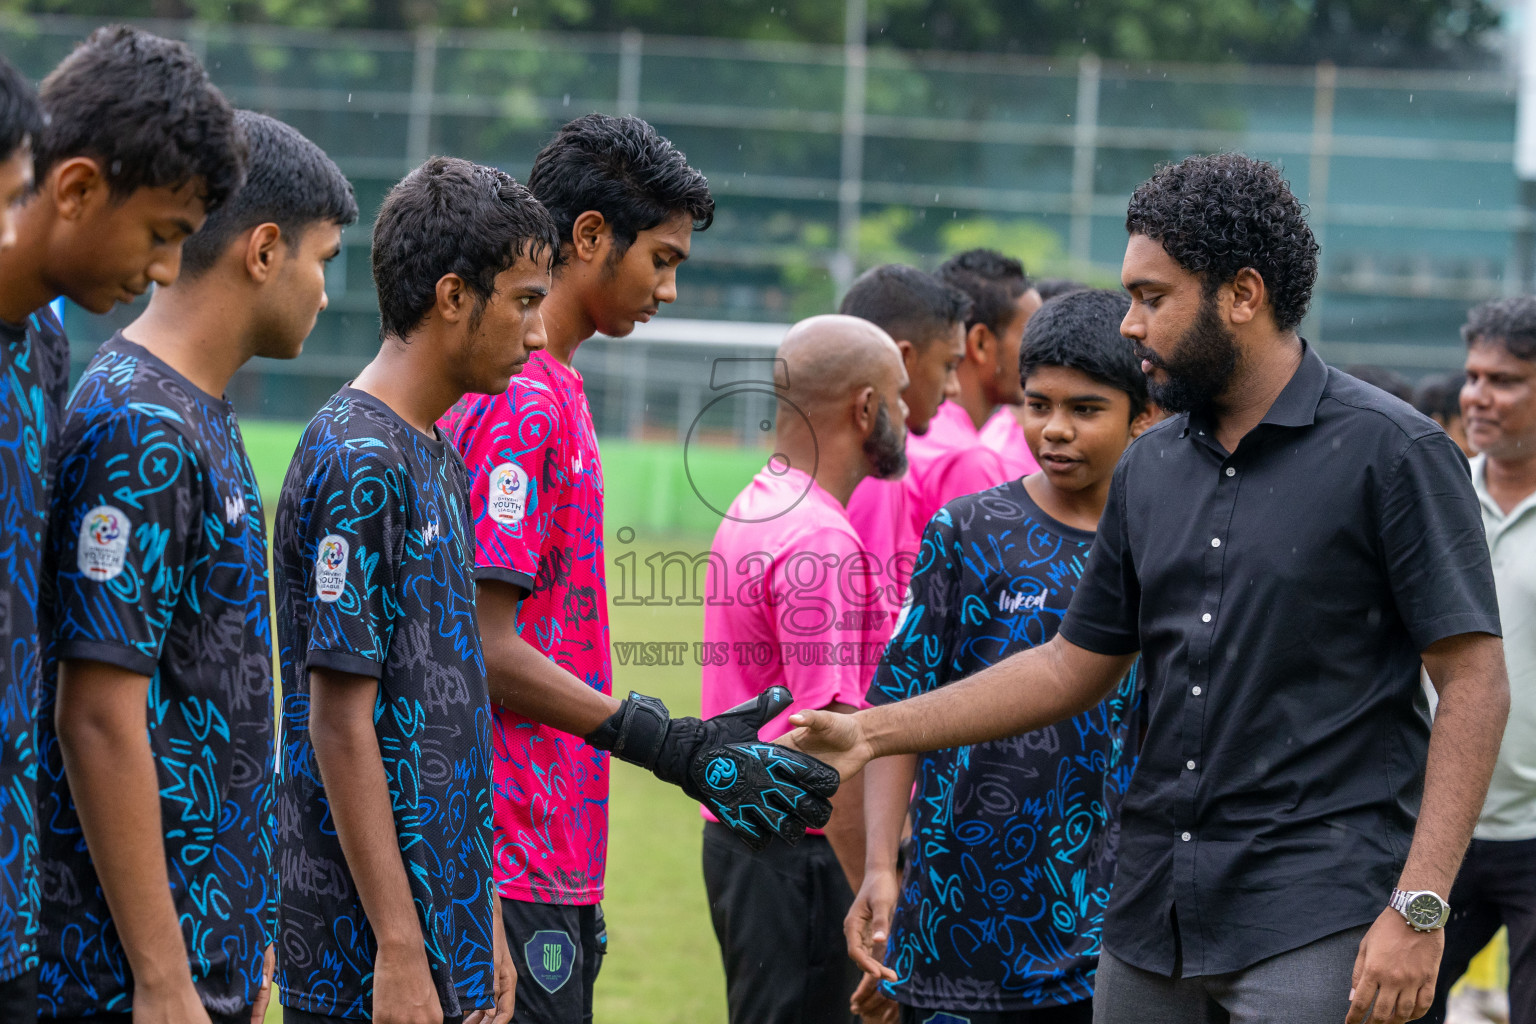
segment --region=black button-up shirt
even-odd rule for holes
[[[1421,794],[1430,726],[1419,683],[1420,651],[1448,635],[1499,631],[1495,590],[1478,505],[1465,458],[1439,427],[1395,398],[1330,368],[1307,346],[1299,369],[1258,426],[1229,454],[1200,417],[1174,416],[1132,443],[1118,467],[1090,560],[1059,634],[1079,647],[1105,654],[1142,653],[1150,720],[1142,757],[1123,804],[1118,870],[1105,925],[1105,948],[1133,966],[1171,976],[1181,951],[1184,977],[1229,972],[1375,918],[1383,909],[1407,855]]]

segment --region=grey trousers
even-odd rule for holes
[[[1186,978],[1170,978],[1128,965],[1105,950],[1098,965],[1094,1001],[1094,1024],[1342,1024],[1348,1009],[1351,977],[1359,946],[1369,926],[1362,926],[1334,934],[1232,973]]]

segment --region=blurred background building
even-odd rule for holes
[[[1117,281],[1127,195],[1158,164],[1195,152],[1236,149],[1277,162],[1307,205],[1322,246],[1322,278],[1304,332],[1334,364],[1379,363],[1413,376],[1460,365],[1459,325],[1469,304],[1521,289],[1529,278],[1532,224],[1515,171],[1518,78],[1512,43],[1521,15],[1478,0],[1349,0],[1283,5],[1237,0],[1183,6],[1114,0],[1092,5],[994,0],[853,0],[843,5],[573,0],[537,17],[498,0],[427,7],[345,0],[308,12],[279,0],[207,5],[157,0],[136,13],[204,16],[136,21],[190,43],[233,102],[286,119],[327,149],[354,182],[364,214],[331,270],[330,306],[298,362],[257,361],[231,392],[246,416],[305,419],[377,346],[367,227],[388,185],[431,153],[450,153],[501,166],[520,179],[556,125],[586,111],[635,113],[650,120],[708,175],[719,205],[715,227],[696,237],[676,305],[624,343],[595,340],[580,356],[603,434],[682,439],[709,402],[712,358],[753,353],[776,343],[786,322],[829,308],[857,270],[893,259],[929,267],[960,248],[987,244],[1023,258],[1032,274]],[[107,14],[135,13],[133,3],[85,3],[24,4],[86,15],[12,13],[0,22],[0,49],[38,78]],[[721,441],[754,439],[761,410],[728,404],[712,409],[696,429]],[[101,319],[67,311],[78,366],[130,311]]]

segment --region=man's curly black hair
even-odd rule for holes
[[[1126,218],[1126,231],[1156,240],[1181,267],[1201,277],[1208,296],[1247,266],[1258,272],[1269,291],[1275,322],[1282,331],[1297,328],[1307,311],[1318,270],[1318,246],[1304,216],[1304,209],[1274,165],[1236,153],[1192,156],[1175,164],[1163,165],[1132,194]]]

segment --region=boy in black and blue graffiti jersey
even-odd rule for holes
[[[259,491],[225,387],[252,356],[294,359],[325,304],[325,267],[338,252],[341,228],[358,214],[350,186],[335,164],[297,131],[263,115],[241,110],[234,119],[251,152],[246,182],[185,244],[177,281],[157,289],[142,315],[101,346],[79,382],[62,432],[50,530],[49,575],[56,591],[38,727],[40,862],[46,896],[40,916],[41,981],[37,1014],[51,1021],[165,1020],[243,1024],[263,1018],[270,990],[276,902],[271,853],[273,745],[272,648],[265,519]]]
[[[849,952],[868,974],[854,1003],[868,1014],[879,1008],[874,982],[898,1004],[901,1024],[1089,1024],[1102,918],[1114,872],[1118,803],[1134,764],[1140,702],[1134,669],[1098,707],[1062,724],[1006,740],[872,761],[866,773],[867,862],[864,884],[848,917]],[[1028,324],[1020,357],[1027,441],[1042,471],[948,503],[927,526],[904,609],[867,697],[874,705],[901,701],[960,679],[1054,636],[1082,574],[1119,456],[1151,419],[1144,376],[1119,328],[1129,301],[1117,292],[1089,291],[1064,296],[1044,305]],[[898,878],[897,852],[909,796],[913,825],[910,860]]]
[[[69,345],[48,303],[62,295],[92,312],[103,313],[156,283],[174,281],[182,241],[238,183],[244,163],[228,106],[186,47],[132,28],[101,28],[72,51],[44,82],[39,95],[11,68],[5,68],[0,136],[0,223],[0,501],[0,777],[0,1020],[32,1019],[37,1013],[37,919],[40,903],[59,895],[50,883],[39,890],[34,802],[37,773],[34,720],[41,667],[40,617],[48,583],[43,567],[48,495],[68,387]]]
[[[382,344],[376,357],[310,420],[285,479],[274,524],[273,562],[283,688],[281,769],[278,780],[279,981],[287,1024],[361,1018],[392,1024],[505,1024],[512,1014],[515,980],[491,873],[491,709],[475,608],[475,537],[469,518],[469,483],[462,458],[435,423],[466,392],[499,394],[544,339],[540,308],[561,248],[552,219],[527,190],[497,169],[436,156],[406,176],[385,198],[374,227],[372,261],[380,308]]]

